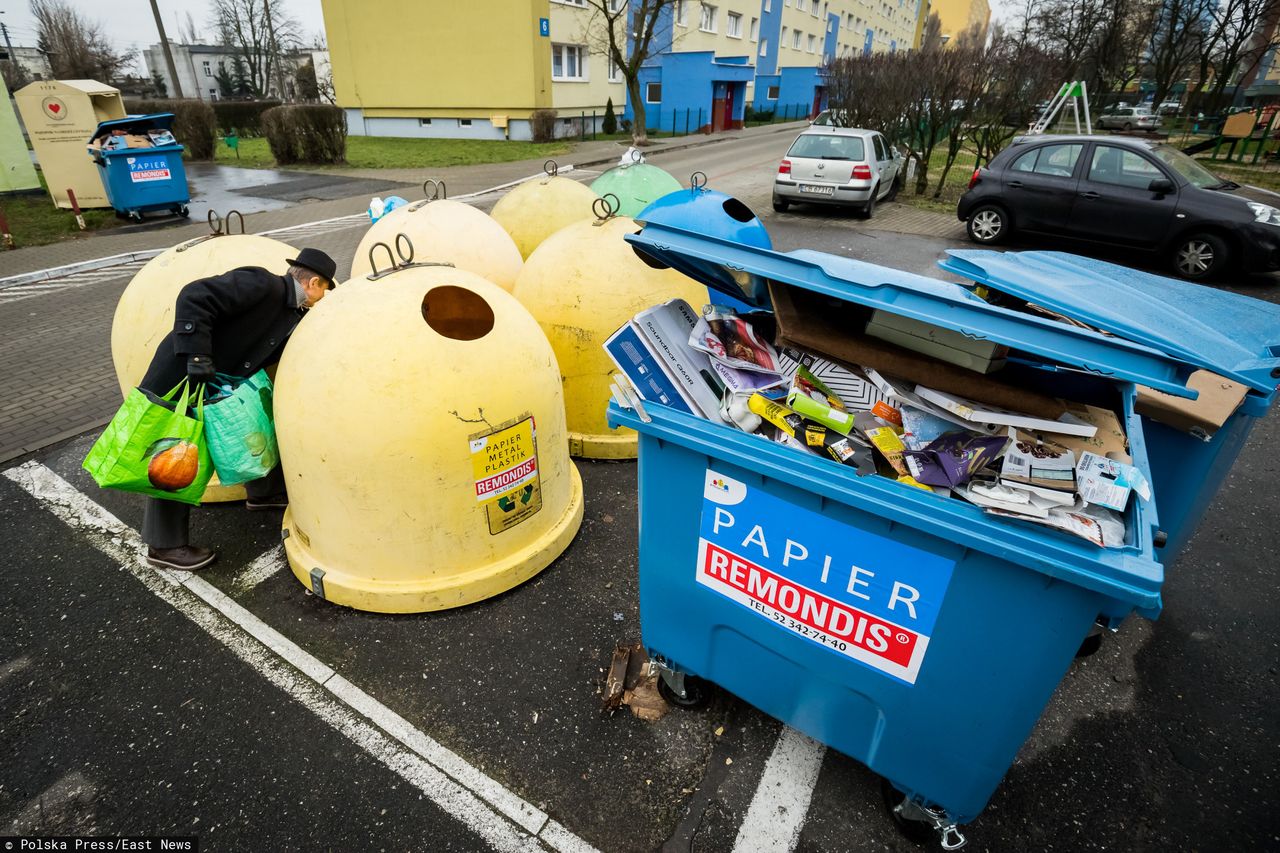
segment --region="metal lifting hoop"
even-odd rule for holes
[[[691,189],[697,190],[705,188],[708,180],[707,175],[701,171],[695,171],[690,178],[690,185]]]
[[[372,273],[366,276],[366,280],[373,281],[411,267],[427,267],[431,266],[454,267],[454,263],[426,261],[414,263],[415,250],[410,238],[405,233],[398,233],[393,241],[394,251],[391,245],[381,241],[374,244],[370,247],[368,257]],[[379,247],[385,250],[391,265],[388,269],[379,270],[374,253]]]
[[[407,209],[411,212],[416,211],[434,201],[447,199],[447,189],[444,180],[427,179],[422,185],[425,198],[410,205]]]
[[[396,270],[397,267],[395,255],[390,245],[380,241],[375,243],[370,247],[368,255],[370,266],[373,271],[367,278],[373,280]],[[375,252],[380,247],[386,251],[391,266],[386,270],[380,271],[376,263]]]
[[[549,159],[543,163],[543,170],[548,178],[553,178],[558,176],[559,165],[554,159]]]
[[[395,238],[394,244],[396,252],[399,256],[402,262],[399,266],[407,266],[413,264],[414,252],[414,247],[409,237],[404,233],[398,233]]]
[[[612,193],[606,193],[605,195],[595,200],[592,205],[592,210],[597,218],[593,224],[597,227],[615,216],[620,207],[620,201],[617,196]]]
[[[181,252],[206,241],[217,237],[231,235],[230,219],[233,215],[239,218],[241,236],[246,233],[243,215],[237,210],[230,210],[224,218],[214,210],[210,209],[207,215],[206,220],[210,229],[210,233],[190,240],[177,247],[176,251]]]

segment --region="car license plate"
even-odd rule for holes
[[[802,193],[807,193],[832,196],[834,192],[834,188],[830,186],[807,185],[803,184],[799,187]]]

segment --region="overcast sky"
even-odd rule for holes
[[[85,0],[70,0],[71,4],[90,18],[98,21],[118,48],[130,50],[142,49],[157,42],[158,38],[148,0],[107,0],[103,2],[89,2]],[[207,24],[209,16],[209,0],[158,0],[170,40],[177,40],[181,23],[189,12],[207,38],[213,39]],[[0,0],[0,21],[8,26],[14,46],[34,46],[36,42],[35,25],[26,0]],[[323,31],[323,24],[320,0],[273,0],[300,22],[302,34],[310,41],[314,35]],[[994,20],[1014,18],[1023,6],[1024,0],[990,0]]]

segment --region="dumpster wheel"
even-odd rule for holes
[[[939,840],[944,851],[958,850],[967,844],[967,840],[943,810],[921,805],[896,788],[887,778],[881,777],[882,794],[885,806],[898,831],[907,839],[918,844]]]
[[[692,675],[682,674],[683,697],[679,692],[680,686],[673,687],[668,681],[667,671],[660,671],[657,683],[659,694],[672,706],[686,710],[695,710],[705,707],[711,701],[712,693],[710,685],[702,679]]]

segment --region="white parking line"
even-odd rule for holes
[[[286,567],[287,563],[284,551],[283,545],[277,545],[253,561],[232,579],[231,586],[238,592],[246,592]]]
[[[87,537],[93,545],[117,562],[152,592],[220,642],[251,667],[365,751],[420,790],[424,795],[499,851],[552,850],[581,853],[595,849],[548,816],[398,716],[196,575],[157,571],[144,562],[138,534],[41,463],[29,462],[4,472],[4,476],[32,495],[59,519]]]
[[[734,853],[790,853],[795,847],[807,816],[809,806],[826,750],[825,746],[788,726],[784,726],[769,759],[734,845]]]

